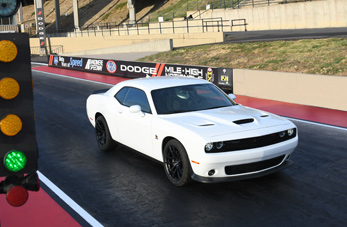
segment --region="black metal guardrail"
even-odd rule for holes
[[[247,24],[245,19],[224,20],[220,17],[218,18],[194,19],[187,19],[179,21],[167,21],[155,23],[145,23],[129,24],[117,25],[109,23],[105,23],[95,26],[91,26],[78,30],[75,29],[71,30],[61,30],[57,31],[53,30],[47,30],[46,32],[48,37],[61,37],[90,36],[123,35],[138,34],[136,35],[145,34],[153,34],[176,33],[178,29],[184,29],[185,32],[190,33],[194,28],[197,32],[197,28],[201,32],[211,32],[214,28],[219,32],[228,31],[232,31],[233,27],[238,26],[244,26],[244,30],[247,31]]]
[[[49,66],[74,70],[83,71],[101,74],[105,74],[109,76],[114,76],[128,78],[158,77],[161,76],[178,76],[191,77],[208,80],[210,82],[215,84],[227,92],[232,91],[233,87],[233,68],[221,68],[204,66],[184,65],[160,63],[123,61],[108,59],[101,59],[77,57],[64,56],[50,55],[48,63]]]

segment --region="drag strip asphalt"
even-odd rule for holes
[[[40,153],[39,162],[39,171],[44,175],[77,204],[104,226],[205,226],[314,226],[347,226],[347,198],[347,151],[347,129],[293,120],[299,130],[299,146],[292,156],[293,166],[273,175],[250,180],[216,184],[207,184],[195,183],[182,188],[175,187],[166,178],[162,165],[149,159],[126,147],[120,146],[112,152],[102,152],[98,149],[94,136],[94,129],[88,121],[85,108],[85,101],[91,92],[111,87],[111,85],[64,77],[33,70],[37,139]]]

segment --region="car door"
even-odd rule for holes
[[[126,145],[147,155],[152,156],[152,141],[154,136],[152,136],[152,115],[148,100],[145,92],[139,89],[130,87],[125,87],[118,92],[115,96],[118,101],[120,102],[121,106],[117,113],[117,129],[120,136],[122,142]],[[136,111],[132,110],[135,105],[141,106],[141,111]]]

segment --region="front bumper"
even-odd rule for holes
[[[193,171],[192,178],[197,181],[206,182],[215,182],[232,181],[241,179],[245,179],[257,177],[269,174],[280,170],[289,166],[292,162],[288,160],[297,146],[298,142],[298,137],[297,137],[290,140],[264,147],[230,152],[226,152],[211,154],[206,153],[197,157],[192,157],[191,162],[191,166]]]
[[[193,180],[204,183],[214,183],[227,182],[241,180],[250,179],[264,176],[277,172],[286,168],[292,165],[294,163],[290,160],[285,160],[282,164],[276,167],[267,170],[256,172],[250,173],[245,175],[241,175],[224,177],[205,177],[194,174],[191,176]]]

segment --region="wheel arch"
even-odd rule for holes
[[[97,112],[95,113],[95,121],[99,116],[103,116],[105,118],[104,115],[101,113],[100,112]],[[107,120],[105,119],[105,120]]]
[[[101,112],[96,112],[95,115],[95,121],[96,123],[96,119],[101,116],[104,118],[108,127],[109,128],[112,139],[116,141],[116,137],[117,138],[114,134],[114,131],[110,129],[110,128],[109,124],[108,119],[105,114],[104,114]]]
[[[168,136],[164,138],[162,143],[161,150],[162,155],[163,155],[164,149],[166,145],[170,140],[174,139],[178,141],[180,141],[176,138],[171,136]]]
[[[167,176],[171,183],[172,183],[176,186],[183,186],[190,183],[192,180],[193,172],[189,157],[189,156],[185,147],[181,141],[176,138],[171,136],[168,136],[163,139],[162,148],[162,152],[165,172]],[[177,151],[175,152],[170,152],[172,153],[176,153],[176,158],[171,157],[167,156],[164,157],[165,149],[168,143],[173,140],[175,140],[170,144],[176,147]],[[182,171],[180,177],[179,174],[175,171],[179,171],[178,170],[172,171],[172,168],[180,168]],[[173,162],[177,162],[182,164],[173,164]],[[179,155],[179,161],[177,161],[177,155]],[[183,168],[185,165],[188,169]],[[165,157],[167,157],[169,161],[167,161]],[[179,176],[179,179],[175,178]],[[182,167],[177,167],[180,166]]]
[[[175,140],[179,142],[183,147],[186,151],[186,155],[187,154],[189,161],[190,159],[189,154],[188,154],[186,146],[184,146],[184,145],[181,140],[180,140],[173,136],[168,136],[164,138],[161,146],[161,152],[163,160],[164,160],[163,154],[166,144],[171,140]]]

